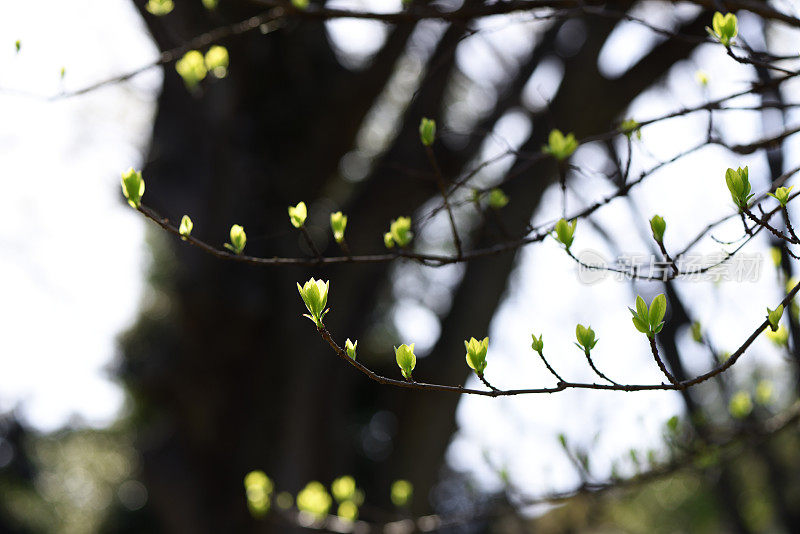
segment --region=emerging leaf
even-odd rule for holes
[[[662,243],[665,230],[666,226],[666,222],[662,217],[658,215],[654,215],[650,221],[650,225],[653,237],[657,243]]]
[[[790,193],[794,186],[786,188],[787,187],[780,187],[776,189],[774,193],[767,193],[774,198],[779,202],[782,207],[786,207],[786,205],[789,199]]]
[[[330,214],[330,223],[334,238],[337,243],[341,243],[344,239],[344,235],[347,222],[347,216],[343,215],[341,211]]]
[[[145,191],[145,183],[142,176],[142,173],[131,168],[121,174],[121,179],[122,191],[130,206],[136,209],[140,208],[141,198]]]
[[[167,14],[171,12],[174,8],[174,4],[173,0],[148,0],[147,4],[145,5],[145,9],[151,14],[155,16],[162,16]]]
[[[555,226],[556,239],[565,246],[568,251],[574,241],[574,234],[577,223],[577,219],[573,219],[570,223],[564,219],[560,219]]]
[[[396,361],[401,370],[402,375],[407,379],[411,379],[412,373],[416,364],[416,357],[414,353],[414,346],[413,342],[410,346],[405,344],[400,345],[399,347],[395,347]]]
[[[542,337],[544,336],[540,334],[539,338],[536,337],[535,334],[532,334],[532,343],[531,348],[535,351],[541,354],[543,350],[543,342]]]
[[[430,146],[434,143],[436,134],[436,124],[434,120],[422,117],[419,128],[420,140],[424,146]]]
[[[207,76],[207,71],[203,54],[196,50],[189,50],[182,58],[176,62],[175,66],[176,70],[183,80],[188,89],[192,89]]]
[[[407,246],[410,242],[413,236],[411,229],[411,219],[408,217],[399,217],[390,223],[390,229],[389,234],[393,243],[401,247]],[[384,240],[386,244],[386,238],[384,235]],[[388,245],[387,243],[387,248],[392,248]]]
[[[489,206],[493,209],[500,209],[504,207],[508,204],[509,200],[505,193],[499,188],[493,188],[489,193]]]
[[[472,337],[469,341],[465,341],[466,355],[466,359],[468,366],[474,370],[480,377],[487,366],[486,357],[488,349],[488,344],[489,338],[485,337],[483,340],[479,341]]]
[[[190,236],[193,228],[193,223],[191,219],[188,215],[183,215],[179,228],[179,232],[181,236],[185,239],[186,237]]]
[[[356,360],[356,352],[358,340],[354,342],[347,338],[345,344],[345,350],[347,354],[351,359]]]
[[[246,243],[246,234],[242,226],[235,224],[230,228],[230,242],[224,244],[225,248],[236,254],[241,254],[245,247]]]
[[[560,162],[565,160],[571,156],[577,148],[578,144],[574,134],[570,133],[565,136],[560,130],[554,128],[549,135],[548,144],[542,147],[542,152],[549,154],[555,158]]]
[[[288,208],[288,212],[291,224],[296,228],[300,228],[303,227],[307,217],[307,208],[305,203],[301,201],[295,206],[291,206]]]

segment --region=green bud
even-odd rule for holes
[[[288,212],[291,224],[296,228],[300,228],[303,227],[307,217],[307,208],[305,202],[300,202],[295,206],[291,206],[288,208]]]
[[[15,43],[15,49],[16,53],[19,53],[21,48],[21,42],[20,40],[16,40]]]
[[[347,338],[345,344],[345,350],[347,354],[351,359],[356,360],[357,340],[354,342]]]
[[[579,323],[576,327],[576,337],[578,341],[577,346],[585,352],[589,352],[596,344],[598,340],[595,337],[595,333],[591,327],[585,327]]]
[[[174,9],[174,5],[173,0],[149,0],[145,6],[145,9],[151,14],[155,16],[161,16],[165,15],[169,13]]]
[[[636,134],[637,139],[641,140],[641,126],[638,122],[631,118],[630,118],[623,121],[620,126],[623,133],[630,139],[633,134]]]
[[[486,360],[486,356],[488,349],[489,338],[487,337],[480,341],[472,337],[469,341],[465,341],[466,355],[466,361],[469,367],[475,371],[477,375],[482,376],[487,364]]]
[[[390,235],[394,243],[401,247],[407,246],[410,242],[414,234],[410,231],[411,225],[411,219],[408,217],[399,217],[390,223]],[[386,239],[384,236],[384,240],[386,243]]]
[[[637,330],[645,334],[649,337],[652,337],[663,329],[663,319],[665,315],[667,304],[665,294],[659,294],[652,300],[649,310],[644,300],[641,296],[637,296],[636,301],[636,310],[628,308],[632,315],[632,321]]]
[[[341,243],[344,239],[344,235],[347,223],[347,216],[343,215],[341,211],[330,214],[330,223],[334,238],[337,243]]]
[[[141,206],[141,198],[145,191],[145,183],[142,176],[142,172],[130,168],[121,174],[121,179],[122,191],[130,206],[137,209]]]
[[[747,166],[742,169],[741,167],[736,170],[728,168],[725,175],[726,183],[735,204],[742,209],[747,207],[749,202],[753,195],[751,192],[751,186],[749,182],[749,174]]]
[[[560,130],[554,128],[549,135],[548,144],[542,147],[543,152],[551,155],[559,161],[564,161],[573,154],[579,144],[572,132],[565,136]]]
[[[218,3],[219,0],[202,0],[202,3],[205,8],[209,10],[214,9],[217,7]]]
[[[224,46],[214,45],[206,52],[204,60],[206,69],[210,72],[217,78],[224,78],[227,74],[227,69],[229,65],[229,55],[227,50]]]
[[[569,250],[574,240],[574,234],[577,223],[577,219],[573,219],[570,223],[564,219],[560,219],[555,226],[556,239],[565,246],[566,249]]]
[[[61,80],[65,79],[66,71],[65,67],[61,67],[59,75]]]
[[[543,342],[542,338],[544,336],[540,334],[539,338],[536,337],[535,334],[532,334],[532,343],[531,348],[535,351],[541,354],[543,350]]]
[[[714,38],[720,42],[723,46],[728,47],[731,45],[732,41],[738,34],[738,22],[736,16],[732,13],[723,14],[717,11],[712,18],[712,28],[706,27],[706,31]]]
[[[489,193],[489,206],[494,209],[500,209],[504,207],[508,204],[509,200],[505,193],[499,188],[493,188]]]
[[[410,501],[413,494],[413,485],[409,481],[400,479],[393,482],[391,486],[390,493],[391,500],[394,505],[398,507],[402,507],[407,506]]]
[[[390,249],[394,247],[395,245],[392,236],[391,232],[385,232],[383,236],[384,244],[386,248]]]
[[[263,471],[258,470],[249,472],[244,478],[244,482],[249,512],[255,517],[261,517],[269,511],[271,496],[275,485]]]
[[[741,419],[747,417],[752,412],[753,406],[750,394],[746,391],[739,391],[732,396],[729,402],[729,412],[734,418]]]
[[[183,80],[188,89],[192,89],[207,76],[207,71],[203,54],[196,50],[190,50],[184,54],[182,58],[176,62],[175,68],[177,72]]]
[[[780,305],[774,310],[767,308],[767,318],[770,327],[773,332],[777,331],[779,326],[779,322],[782,316],[784,309],[783,305]]]
[[[320,519],[326,516],[332,504],[332,498],[323,485],[317,481],[311,481],[297,495],[296,503],[298,509]]]
[[[224,244],[224,247],[235,254],[241,254],[245,247],[246,243],[246,234],[242,226],[235,224],[230,228],[230,242]]]
[[[698,343],[702,343],[703,339],[702,332],[702,328],[700,322],[694,321],[691,326],[691,334],[694,341]]]
[[[786,207],[787,201],[788,203],[790,193],[794,186],[787,187],[780,187],[776,189],[774,193],[767,193],[774,198],[779,202],[782,207]]]
[[[303,315],[315,323],[318,328],[323,328],[322,319],[329,310],[326,309],[329,286],[329,281],[315,280],[312,276],[302,287],[297,282],[297,287],[303,301],[309,313]]]
[[[343,522],[354,522],[358,517],[358,506],[353,502],[348,500],[340,503],[337,509],[337,515],[339,519]]]
[[[304,10],[308,8],[309,4],[309,0],[291,0],[292,5],[297,9],[302,10]]]
[[[191,219],[188,215],[183,215],[179,228],[179,232],[185,241],[186,237],[190,236],[193,228],[193,223]]]
[[[662,243],[665,230],[666,226],[666,222],[662,217],[658,215],[654,215],[650,220],[650,225],[652,232],[653,237],[657,243]]]
[[[434,120],[426,118],[422,118],[420,124],[419,128],[420,140],[424,146],[430,146],[434,143],[435,139],[436,131],[436,124]]]
[[[404,344],[394,348],[396,355],[396,361],[401,370],[403,377],[410,380],[416,364],[416,357],[414,353],[414,344],[409,345]]]
[[[356,483],[354,477],[346,475],[338,478],[333,481],[331,485],[331,491],[335,500],[338,502],[342,502],[348,500],[352,500],[356,492]]]
[[[702,70],[698,70],[695,74],[695,78],[698,84],[699,84],[704,87],[708,85],[709,81],[709,76],[706,72]]]

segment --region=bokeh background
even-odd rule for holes
[[[305,529],[280,517],[254,518],[241,481],[250,470],[264,470],[280,490],[295,494],[309,483],[351,474],[366,494],[361,519],[382,522],[428,514],[460,519],[451,532],[581,531],[796,532],[800,524],[796,429],[757,445],[745,440],[732,455],[612,496],[579,497],[558,506],[525,506],[527,500],[617,476],[628,476],[671,458],[677,447],[664,422],[679,416],[682,447],[707,441],[716,430],[748,428],[793,404],[798,390],[795,345],[763,336],[725,378],[687,393],[567,391],[557,395],[487,399],[400,390],[374,384],[337,360],[304,318],[295,283],[313,276],[331,280],[329,326],[338,340],[359,339],[359,360],[385,375],[397,375],[391,345],[416,342],[419,373],[429,381],[480,386],[463,361],[463,339],[490,336],[488,378],[503,389],[553,383],[530,346],[530,333],[543,333],[552,363],[573,380],[593,379],[572,339],[577,321],[598,331],[597,366],[630,384],[660,381],[646,342],[631,327],[627,308],[636,296],[668,292],[671,312],[661,340],[670,365],[689,375],[705,372],[725,351],[734,350],[783,293],[794,267],[773,262],[774,243],[762,234],[744,250],[759,263],[756,279],[638,283],[606,277],[587,284],[554,240],[459,266],[431,268],[408,262],[316,268],[259,268],[220,261],[173,239],[127,206],[119,191],[119,172],[142,167],[147,184],[145,203],[175,221],[188,212],[203,240],[222,245],[233,222],[245,225],[251,254],[289,256],[310,254],[300,235],[287,222],[286,207],[303,200],[309,205],[309,230],[319,249],[338,254],[327,225],[332,210],[348,213],[348,243],[359,254],[381,251],[383,230],[397,215],[413,215],[419,250],[452,252],[445,213],[429,216],[440,200],[416,129],[422,116],[437,118],[441,134],[434,149],[445,176],[452,181],[489,160],[470,184],[485,187],[502,182],[511,203],[492,217],[482,217],[467,203],[455,212],[469,246],[485,246],[525,227],[559,219],[562,201],[553,164],[530,159],[556,127],[582,138],[609,130],[627,116],[642,121],[746,89],[767,74],[729,59],[722,46],[663,36],[633,21],[587,16],[536,20],[528,13],[486,18],[465,26],[436,21],[388,25],[372,21],[291,19],[277,31],[256,31],[222,40],[231,56],[228,74],[189,91],[170,63],[74,97],[70,92],[155,62],[160,52],[263,11],[258,1],[223,0],[211,11],[199,0],[177,2],[172,14],[155,18],[139,0],[87,0],[7,5],[0,23],[0,222],[0,413],[0,532],[291,532]],[[575,248],[608,259],[654,253],[645,221],[655,212],[668,220],[667,247],[680,248],[708,223],[732,212],[723,169],[747,165],[756,191],[799,163],[798,140],[791,136],[773,150],[741,155],[712,143],[657,170],[638,188],[580,223]],[[632,177],[706,140],[709,113],[695,113],[646,126],[630,148],[624,137],[581,144],[569,175],[568,207],[576,209],[614,191],[614,166],[630,157]],[[726,145],[751,142],[797,124],[798,83],[789,80],[777,91],[742,96],[728,105],[751,108],[770,101],[788,104],[784,109],[715,112],[714,131]],[[680,34],[702,37],[712,14],[694,5],[647,1],[610,6]],[[740,11],[741,38],[755,48],[796,55],[799,30]],[[693,249],[709,258],[742,233],[736,218]],[[328,1],[326,6],[391,12],[401,10],[400,2]],[[389,488],[397,478],[413,482],[413,500],[400,510],[391,503]],[[746,413],[730,414],[731,399],[743,391],[756,404]],[[691,340],[691,322],[701,323],[708,346]],[[775,8],[798,17],[798,5],[776,1]],[[796,336],[796,318],[786,317],[784,327]],[[708,74],[708,85],[697,82],[698,69]]]

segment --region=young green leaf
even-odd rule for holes
[[[190,236],[193,228],[193,223],[191,219],[188,215],[183,215],[179,228],[179,232],[182,237],[182,239],[186,240],[186,237]]]
[[[411,229],[411,219],[408,217],[399,217],[390,223],[390,229],[389,234],[393,243],[401,247],[407,246],[410,242],[413,236]],[[386,243],[386,237],[384,236],[385,245]],[[392,248],[388,245],[387,243],[387,248]]]
[[[666,227],[666,222],[662,217],[658,215],[654,215],[650,220],[650,225],[652,233],[654,240],[658,243],[663,243],[663,238]]]
[[[297,282],[297,287],[303,301],[309,313],[303,315],[315,323],[319,330],[323,327],[322,320],[329,310],[326,309],[329,287],[329,281],[316,280],[312,277],[302,286]]]
[[[724,15],[717,11],[712,18],[712,28],[706,27],[706,31],[715,39],[720,42],[723,46],[728,47],[732,44],[733,39],[738,35],[738,22],[736,16],[732,13],[728,13]]]
[[[500,209],[504,207],[508,204],[509,200],[505,193],[499,188],[493,188],[489,193],[489,206],[493,209]]]
[[[241,254],[245,247],[246,243],[246,234],[242,226],[235,224],[230,228],[230,242],[224,244],[224,247],[235,254]]]
[[[177,72],[183,80],[188,89],[192,89],[207,76],[207,71],[203,54],[196,50],[190,50],[184,54],[182,58],[176,62],[175,67]]]
[[[780,305],[774,310],[767,308],[767,317],[769,324],[769,326],[773,332],[777,331],[779,327],[779,322],[782,316],[784,309],[783,305]]]
[[[782,207],[786,207],[787,201],[788,203],[790,193],[794,186],[787,187],[780,187],[776,189],[774,193],[767,193],[774,198],[779,202]]]
[[[163,16],[171,12],[174,8],[174,4],[173,0],[148,0],[147,4],[145,5],[145,9],[151,14],[155,16]]]
[[[347,223],[347,216],[343,215],[341,211],[330,214],[330,223],[334,238],[337,243],[341,243],[344,239],[344,235]]]
[[[579,342],[575,344],[585,352],[589,352],[596,344],[598,340],[595,337],[595,333],[590,326],[588,327],[578,324],[576,327],[576,337]]]
[[[130,168],[121,174],[121,181],[122,191],[130,206],[136,209],[140,207],[142,197],[145,191],[145,183],[142,176],[142,172]]]
[[[535,351],[541,354],[543,350],[543,339],[542,341],[543,336],[544,335],[540,334],[539,338],[536,337],[535,334],[532,334],[532,343],[531,348]]]
[[[212,73],[217,78],[224,78],[227,74],[227,69],[229,65],[229,56],[228,51],[224,46],[214,45],[206,52],[204,60],[207,71]]]
[[[345,350],[347,354],[351,359],[356,360],[356,352],[358,340],[354,342],[347,338],[345,344]]]
[[[754,196],[751,192],[751,186],[749,182],[749,175],[748,166],[736,169],[728,168],[725,177],[727,186],[734,202],[740,209],[744,209],[748,206],[750,199]]]
[[[635,134],[638,140],[641,140],[641,126],[638,122],[631,118],[630,118],[623,121],[620,126],[621,131],[630,139],[633,134]]]
[[[556,224],[554,229],[556,239],[565,246],[566,249],[569,250],[574,240],[574,235],[577,223],[577,218],[569,222],[562,218]]]
[[[403,344],[394,348],[396,355],[396,362],[401,370],[402,375],[407,379],[411,379],[412,373],[416,364],[416,357],[414,353],[414,343],[410,345]]]
[[[550,132],[548,139],[548,144],[542,147],[543,152],[552,156],[560,162],[565,160],[571,156],[577,148],[578,144],[574,134],[570,133],[565,136],[560,130],[555,129]]]
[[[419,131],[421,143],[425,146],[430,146],[434,143],[436,134],[436,123],[434,120],[423,117],[420,122]]]
[[[486,356],[488,349],[488,344],[489,338],[487,337],[480,341],[472,337],[469,341],[465,341],[466,355],[466,361],[469,367],[475,371],[477,375],[482,376],[487,364],[486,360]]]
[[[295,206],[288,206],[288,212],[291,224],[296,228],[300,228],[303,227],[307,217],[307,208],[305,203],[301,201]]]

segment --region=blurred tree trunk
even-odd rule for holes
[[[158,233],[151,276],[156,294],[126,338],[120,373],[132,394],[149,509],[163,533],[288,532],[286,526],[252,520],[246,510],[242,478],[251,469],[263,469],[282,488],[295,493],[311,480],[330,481],[341,474],[354,474],[370,505],[387,507],[389,483],[395,478],[409,478],[416,487],[413,513],[430,511],[428,495],[437,480],[455,423],[456,397],[380,387],[339,362],[305,319],[295,283],[312,275],[331,280],[329,327],[340,338],[365,335],[391,282],[389,265],[359,265],[322,269],[251,267],[218,260]],[[405,48],[413,26],[391,28],[386,45],[367,69],[356,73],[339,65],[321,22],[295,22],[267,36],[254,32],[222,42],[230,50],[231,64],[227,79],[207,82],[195,93],[188,92],[170,64],[167,68],[145,171],[148,186],[146,202],[177,221],[186,212],[195,220],[195,234],[221,246],[232,223],[245,225],[249,253],[264,256],[298,256],[306,246],[288,223],[286,207],[303,199],[310,205],[309,227],[319,246],[332,255],[337,250],[326,238],[329,212],[339,206],[330,199],[347,186],[337,172],[341,157],[355,145],[355,136]],[[454,51],[467,29],[453,25],[445,29],[429,61],[418,94],[404,114],[395,140],[371,172],[342,203],[350,218],[347,236],[351,248],[361,254],[382,250],[381,235],[392,217],[411,214],[436,193],[432,182],[412,179],[396,165],[429,172],[416,129],[422,115],[438,117],[446,106],[447,86],[458,72]],[[537,151],[551,126],[586,135],[610,127],[633,99],[691,51],[693,45],[668,39],[619,80],[606,80],[597,69],[597,55],[614,24],[609,18],[585,22],[586,42],[577,54],[566,59],[566,77],[547,114],[552,124],[537,123],[525,150]],[[485,332],[515,262],[510,254],[469,264],[442,326],[442,337],[425,363],[425,377],[446,383],[464,383],[468,373],[459,347],[462,339]],[[558,21],[505,87],[494,109],[464,147],[435,146],[449,180],[456,176],[478,152],[487,133],[503,114],[521,104],[521,89],[542,56],[558,53]],[[167,50],[204,31],[254,15],[253,2],[231,0],[209,13],[199,2],[176,2],[175,12],[166,18],[144,17],[160,50]],[[555,171],[547,165],[538,165],[508,186],[513,201],[506,216],[512,233],[523,230]],[[397,375],[393,354],[388,350],[380,355],[363,355],[378,372]],[[683,30],[702,35],[702,24],[696,21]],[[486,238],[480,228],[473,238],[481,244]],[[520,160],[511,172],[528,168]]]

